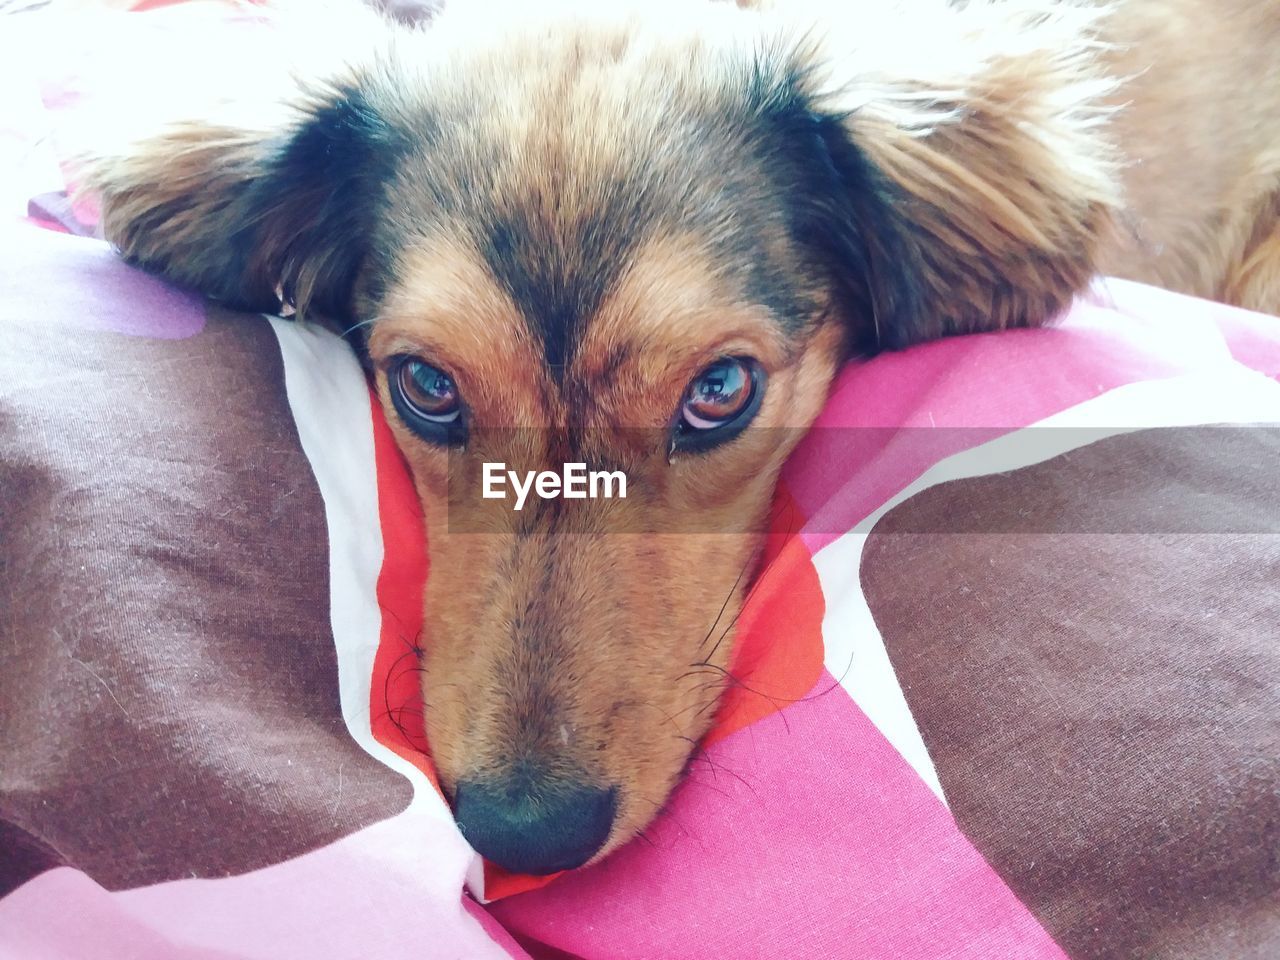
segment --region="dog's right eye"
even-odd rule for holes
[[[389,371],[389,383],[391,398],[397,412],[406,425],[425,440],[443,444],[460,444],[464,438],[461,402],[456,384],[447,373],[415,357],[406,356],[397,359]]]
[[[689,384],[672,433],[670,453],[704,451],[733,439],[743,431],[759,409],[765,382],[764,372],[757,361],[743,357],[725,357],[708,366]]]

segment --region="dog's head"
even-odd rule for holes
[[[1087,280],[1112,198],[1111,166],[1097,139],[1086,33],[1052,3],[971,5],[906,29],[831,22],[808,33],[774,15],[712,4],[558,17],[484,17],[466,3],[422,33],[385,26],[375,53],[282,93],[267,124],[186,122],[93,165],[88,184],[101,195],[106,233],[131,261],[236,305],[274,311],[283,298],[352,327],[426,510],[431,559],[423,667],[427,730],[442,783],[473,846],[504,867],[539,874],[579,865],[627,841],[657,813],[710,720],[732,664],[732,635],[782,462],[819,410],[843,358],[950,334],[1039,322],[1057,312]],[[578,463],[627,475],[627,498],[570,503],[530,496],[523,508],[471,496],[464,525],[450,517],[450,477],[478,477],[478,463],[500,461],[521,473]]]

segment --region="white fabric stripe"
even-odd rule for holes
[[[822,628],[826,669],[841,685],[860,708],[945,805],[946,801],[938,776],[906,700],[860,585],[860,562],[867,535],[863,533],[850,533],[829,544],[812,557],[827,605]]]
[[[1235,363],[1204,373],[1124,385],[1037,423],[942,460],[846,534],[821,549],[813,558],[828,605],[823,627],[826,668],[944,804],[946,799],[933,763],[909,707],[861,587],[859,570],[868,534],[887,512],[918,493],[944,482],[1028,467],[1103,438],[1148,428],[1233,423],[1280,423],[1280,383]],[[1087,432],[1044,428],[1088,428]]]
[[[406,837],[432,836],[432,844],[405,843],[382,849],[379,856],[396,860],[410,873],[434,885],[427,873],[452,884],[454,897],[459,894],[463,877],[478,859],[462,837],[444,801],[419,769],[374,739],[370,723],[371,682],[382,622],[375,592],[383,558],[370,402],[365,376],[349,345],[328,331],[269,316],[278,339],[284,363],[286,390],[304,451],[309,460],[325,504],[329,540],[332,630],[336,647],[342,715],[352,736],[368,754],[408,778],[415,792],[409,808],[401,815],[416,818]]]

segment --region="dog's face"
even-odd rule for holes
[[[423,667],[426,726],[441,781],[473,846],[513,871],[546,873],[587,863],[634,836],[661,808],[712,716],[732,667],[733,635],[783,460],[819,412],[842,358],[940,335],[1044,320],[1086,280],[1111,188],[1103,153],[1066,110],[1063,89],[1075,76],[1047,53],[1040,73],[986,60],[967,93],[986,113],[920,91],[926,80],[910,77],[882,104],[864,95],[852,116],[818,86],[821,52],[759,15],[720,7],[656,30],[630,15],[481,31],[446,18],[425,34],[392,38],[378,60],[286,97],[282,123],[263,130],[188,123],[98,165],[90,183],[102,194],[107,235],[134,261],[245,307],[272,308],[278,288],[300,305],[358,327],[359,346],[425,507],[430,557]],[[567,462],[626,474],[625,500],[483,500],[478,480],[484,462],[559,473]],[[927,102],[932,126],[908,122],[916,102]],[[1037,92],[1054,93],[1062,107],[1044,116]],[[1001,90],[1003,69],[1027,89]]]
[[[535,300],[520,302],[474,245],[442,240],[412,254],[367,344],[384,403],[425,505],[430,549],[424,675],[427,727],[440,779],[454,795],[459,820],[475,845],[506,866],[535,873],[571,866],[636,833],[663,803],[696,740],[706,731],[729,668],[732,630],[783,459],[820,408],[845,335],[841,325],[818,311],[779,316],[747,297],[728,272],[749,273],[750,261],[713,262],[705,239],[636,236],[641,248],[587,269],[624,269],[555,356]],[[478,466],[486,462],[559,473],[567,461],[624,473],[628,486],[626,499],[542,500],[532,493],[519,512],[508,499],[479,501]],[[420,430],[414,410],[444,392],[462,437],[454,447],[438,441],[434,424]],[[420,363],[447,374],[448,386],[423,397]],[[520,817],[514,829],[492,821]]]

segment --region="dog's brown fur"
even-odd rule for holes
[[[1280,15],[1272,4],[1129,1],[1112,17],[1053,0],[905,4],[916,13],[812,11],[799,1],[748,11],[710,2],[573,16],[511,11],[501,22],[463,2],[423,33],[376,27],[375,52],[284,91],[265,122],[190,121],[92,164],[87,184],[102,196],[106,234],[132,261],[243,307],[275,309],[280,289],[299,309],[361,324],[362,347],[427,511],[431,555],[424,685],[429,736],[445,789],[537,760],[539,789],[577,780],[617,790],[617,816],[598,857],[635,835],[663,804],[719,696],[732,645],[715,641],[740,605],[780,464],[817,413],[843,357],[951,334],[1042,322],[1060,311],[1099,268],[1268,309],[1280,309],[1278,66]],[[402,355],[420,356],[454,376],[475,428],[463,459],[518,461],[521,469],[554,468],[568,456],[626,468],[634,493],[628,500],[584,505],[568,534],[563,513],[540,504],[519,515],[500,501],[472,514],[473,533],[447,524],[451,452],[421,440],[396,416],[385,372]],[[663,439],[688,382],[721,356],[753,356],[769,376],[763,404],[751,428],[725,448],[671,457]],[[500,447],[484,426],[537,428]]]
[[[1118,241],[1104,250],[1099,263],[1105,272],[1280,315],[1280,57],[1280,5],[1270,0],[1227,0],[1213,4],[1191,0],[1162,0],[1158,3],[1121,3],[1109,20],[1107,37],[1115,45],[1105,53],[1109,71],[1127,80],[1111,98],[1119,108],[1111,125],[1111,136],[1126,148],[1124,180],[1126,206]]]

